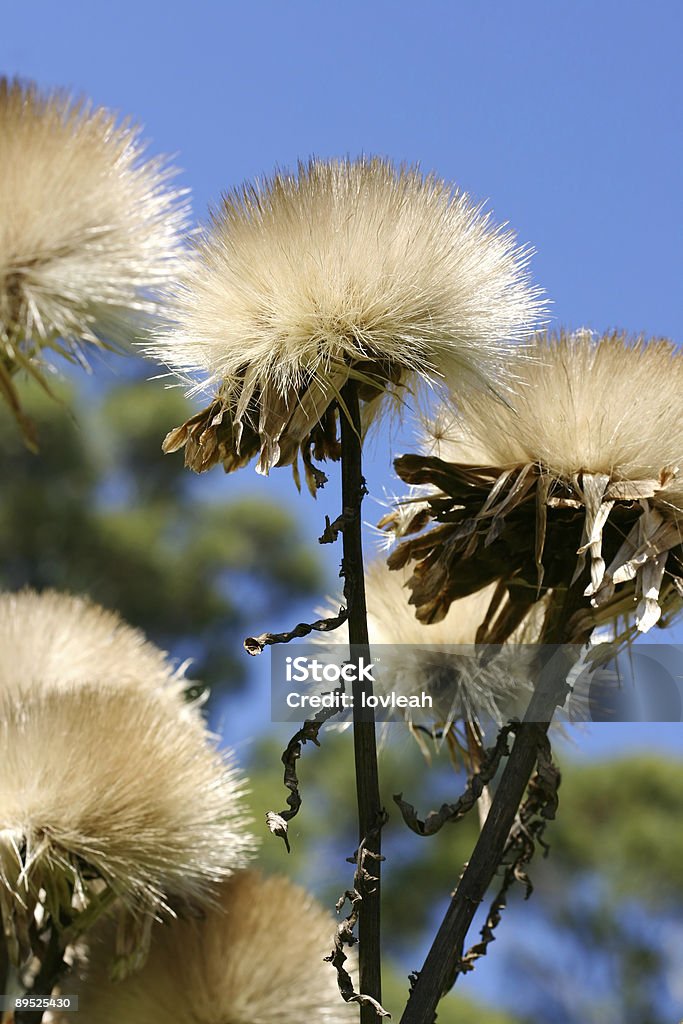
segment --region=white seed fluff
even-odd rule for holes
[[[73,349],[82,341],[93,343],[126,343],[133,339],[143,321],[157,310],[159,294],[177,274],[180,263],[179,238],[188,218],[181,192],[168,187],[173,173],[162,158],[145,159],[139,128],[128,122],[117,124],[117,115],[58,93],[42,95],[35,86],[0,79],[0,340],[5,358],[21,367],[40,358],[41,348]]]
[[[157,688],[180,697],[185,686],[182,669],[176,668],[167,654],[146,639],[143,633],[125,623],[117,613],[108,610],[84,597],[48,590],[39,593],[26,589],[16,593],[0,593],[0,691],[60,688],[81,684],[129,685],[142,690]]]
[[[143,969],[121,982],[110,982],[107,971],[111,955],[111,931],[105,931],[100,940],[91,943],[89,968],[85,981],[70,983],[79,994],[79,1013],[82,1024],[120,1024],[125,1020],[141,1024],[175,1024],[179,1021],[207,1024],[298,1024],[305,1021],[335,1024],[357,1020],[358,1006],[345,1004],[338,991],[334,969],[321,958],[331,953],[336,921],[302,889],[281,877],[265,878],[253,871],[236,873],[223,888],[219,906],[208,911],[202,919],[180,920],[154,928],[150,955]]]
[[[486,464],[505,468],[534,463],[558,478],[570,479],[579,472],[604,473],[612,479],[635,480],[657,477],[664,467],[683,467],[683,353],[667,340],[635,338],[613,333],[596,340],[588,331],[538,337],[530,351],[531,359],[516,360],[517,390],[506,405],[487,395],[462,395],[453,381],[454,409],[450,415],[445,409],[427,429],[433,452],[446,461]]]
[[[245,863],[255,842],[247,829],[242,803],[243,782],[231,763],[218,752],[199,719],[179,715],[176,705],[155,692],[136,692],[129,687],[90,684],[52,690],[0,693],[0,903],[8,932],[23,907],[28,912],[43,892],[54,920],[95,904],[103,882],[134,917],[161,913],[176,901],[205,901],[211,898],[212,887]],[[16,941],[20,946],[22,929],[17,927]]]
[[[382,389],[390,385],[415,383],[415,375],[431,382],[446,376],[495,387],[508,385],[509,339],[524,337],[536,327],[542,307],[538,291],[529,286],[527,266],[530,250],[518,247],[514,234],[495,225],[470,198],[436,178],[377,158],[303,162],[296,173],[282,172],[227,194],[197,245],[197,256],[177,291],[176,325],[161,335],[149,353],[185,380],[218,393],[238,424],[249,417],[257,426],[266,450],[276,428],[264,425],[276,396],[290,416],[300,401],[314,421],[334,399],[336,390],[358,367]],[[301,395],[314,381],[319,390],[305,399]],[[255,395],[257,409],[246,408]],[[268,457],[266,468],[278,461]]]

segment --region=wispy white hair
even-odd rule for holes
[[[293,459],[283,442],[302,441],[351,375],[376,384],[375,396],[387,386],[446,377],[493,388],[509,383],[506,340],[526,336],[537,324],[542,305],[538,291],[529,286],[527,266],[530,251],[518,246],[513,233],[496,226],[469,197],[435,177],[376,158],[301,162],[296,173],[282,172],[227,194],[197,246],[198,256],[180,285],[176,306],[177,325],[161,335],[149,353],[178,375],[216,393],[233,421],[236,449],[239,453],[244,423],[250,422],[259,435],[261,471]]]
[[[528,672],[530,656],[518,666],[508,658],[505,663],[480,657],[475,650],[477,635],[494,596],[495,584],[452,603],[446,617],[437,623],[425,624],[417,619],[407,586],[412,571],[405,568],[391,572],[384,559],[375,559],[366,569],[366,593],[369,639],[373,654],[380,659],[375,668],[375,693],[411,697],[425,693],[432,697],[433,707],[424,711],[407,708],[403,713],[411,725],[433,726],[438,723],[446,727],[456,720],[477,720],[490,717],[499,724],[524,708],[529,696]],[[540,627],[540,613],[530,615],[513,634],[511,642],[534,644]],[[322,644],[348,644],[348,628],[323,635]],[[519,667],[513,675],[509,670]]]
[[[17,410],[18,400],[10,372],[23,368],[38,375],[42,350],[49,347],[68,354],[80,344],[127,343],[157,309],[159,295],[178,271],[180,254],[179,237],[187,221],[187,210],[180,192],[168,186],[173,173],[162,158],[145,159],[139,128],[129,122],[117,123],[116,115],[60,93],[41,94],[35,86],[0,79],[0,156],[3,171],[0,180],[0,342],[3,394]]]
[[[26,955],[27,930],[37,900],[43,900],[51,918],[76,934],[113,898],[121,899],[132,919],[165,912],[178,902],[210,900],[212,887],[244,864],[254,844],[242,807],[243,782],[233,765],[220,754],[199,719],[179,714],[176,705],[158,693],[107,684],[91,684],[38,691],[0,693],[0,905],[11,954],[16,961]]]
[[[458,390],[453,380],[454,409],[450,412],[444,407],[426,430],[435,454],[446,461],[475,463],[506,468],[529,463],[539,464],[551,475],[568,479],[581,472],[608,474],[613,479],[637,480],[658,477],[663,467],[683,466],[683,353],[667,340],[636,338],[614,332],[597,339],[588,331],[538,336],[525,359],[512,357],[519,386],[505,405],[490,394],[469,395]]]
[[[40,592],[25,589],[16,593],[0,593],[0,692],[14,688],[29,689],[59,688],[96,681],[101,684],[130,685],[140,689],[157,688],[180,697],[186,684],[182,667],[177,668],[167,654],[148,641],[143,633],[124,622],[119,615],[83,597],[51,590]]]
[[[585,525],[579,556],[591,555],[591,581],[586,591],[596,608],[611,602],[618,584],[634,580],[638,604],[634,614],[639,629],[646,632],[661,616],[660,593],[670,551],[682,545],[683,489],[679,478],[683,464],[683,353],[668,341],[612,333],[596,339],[588,330],[537,337],[526,360],[515,360],[519,387],[506,406],[492,396],[455,393],[451,407],[444,406],[426,428],[427,448],[446,462],[497,468],[504,471],[534,466],[545,481],[548,504],[557,501],[585,508]],[[643,512],[609,566],[602,559],[602,531],[614,505],[620,502],[640,503]],[[558,483],[565,487],[564,497],[556,498],[552,492]]]
[[[335,931],[335,920],[301,888],[280,877],[265,878],[257,872],[239,872],[223,887],[219,906],[209,910],[202,919],[181,919],[154,929],[149,959],[140,971],[121,982],[112,982],[108,975],[112,936],[109,929],[92,941],[87,976],[80,982],[68,982],[79,995],[79,1019],[85,1024],[175,1024],[179,1021],[208,1024],[300,1024],[304,1021],[339,1024],[357,1019],[358,1009],[342,1002],[333,968],[322,960],[332,949]],[[67,1015],[60,1024],[68,1024]]]

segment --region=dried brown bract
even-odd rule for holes
[[[257,471],[267,473],[273,466],[295,465],[301,450],[309,486],[313,492],[325,479],[310,459],[339,457],[336,420],[343,386],[351,377],[359,383],[366,425],[377,415],[387,392],[400,398],[407,387],[454,378],[481,387],[508,387],[507,341],[530,334],[542,309],[538,291],[528,285],[528,250],[519,248],[512,234],[499,228],[470,199],[434,177],[375,158],[303,162],[296,173],[280,173],[227,194],[197,246],[197,254],[175,296],[176,325],[161,334],[149,353],[179,377],[215,395],[212,404],[166,438],[166,452],[186,446],[186,463],[198,472],[220,462],[229,473],[258,455]]]
[[[609,335],[595,342],[588,332],[539,338],[533,352],[538,360],[519,363],[520,388],[507,406],[492,398],[461,396],[458,407],[443,411],[427,429],[430,449],[438,455],[405,455],[395,462],[404,482],[427,489],[416,499],[413,517],[405,506],[399,519],[385,516],[384,527],[407,537],[388,559],[392,569],[416,562],[410,585],[419,620],[427,622],[442,620],[453,601],[494,582],[498,588],[479,640],[499,643],[510,635],[543,591],[563,591],[584,575],[586,604],[579,630],[620,617],[643,632],[654,626],[663,610],[674,611],[681,605],[683,565],[681,544],[683,515],[678,476],[683,460],[683,356],[669,343]],[[432,528],[422,531],[427,508]]]

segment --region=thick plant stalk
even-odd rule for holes
[[[372,681],[358,678],[353,684],[353,729],[360,844],[364,842],[367,869],[376,879],[363,893],[359,922],[359,991],[381,1003],[380,905],[380,868],[382,811],[379,791],[374,710],[363,705],[363,698],[373,694]],[[343,525],[343,574],[348,583],[348,629],[353,661],[370,663],[361,530],[361,505],[365,490],[362,468],[359,404],[356,381],[349,381],[340,393],[344,407],[340,410],[342,454],[341,459]],[[361,1004],[360,1024],[375,1024],[376,1012],[372,1004]]]
[[[517,732],[513,747],[471,857],[466,867],[422,968],[413,981],[411,993],[400,1024],[434,1024],[438,1001],[450,990],[456,980],[469,928],[502,859],[509,834],[537,761],[539,742],[547,732],[556,708],[563,703],[568,691],[567,679],[577,657],[575,644],[588,638],[583,635],[579,638],[570,632],[572,614],[580,605],[585,582],[582,577],[568,591],[560,607],[550,611],[543,639],[548,656],[521,726]]]

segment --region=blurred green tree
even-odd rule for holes
[[[665,757],[633,757],[580,765],[568,760],[564,767],[558,818],[546,828],[551,853],[545,859],[539,849],[529,871],[536,890],[527,903],[521,885],[512,891],[490,958],[496,977],[496,1011],[474,1002],[466,975],[439,1009],[439,1024],[469,1021],[485,1024],[670,1024],[676,1000],[676,940],[683,932],[683,792],[680,763]],[[428,839],[407,831],[393,805],[392,793],[402,792],[424,812],[457,795],[465,784],[442,751],[428,765],[401,725],[389,726],[380,761],[383,801],[392,816],[382,835],[388,865],[383,880],[383,924],[387,953],[387,1006],[400,1014],[407,992],[406,973],[419,967],[425,949],[471,848],[477,827],[476,813]],[[327,731],[319,749],[304,747],[298,767],[304,806],[290,827],[292,854],[288,858],[280,841],[264,837],[261,858],[268,870],[286,872],[314,890],[332,908],[344,884],[339,872],[355,844],[353,769],[350,735]],[[252,810],[258,823],[266,811],[284,806],[279,757],[285,734],[255,741],[247,765],[252,787]],[[476,966],[479,977],[491,977],[488,960]],[[479,941],[475,927],[469,942]]]
[[[199,479],[183,468],[182,457],[162,457],[160,447],[167,430],[188,416],[189,406],[178,390],[165,389],[160,383],[133,379],[113,385],[104,397],[65,382],[56,387],[59,403],[34,386],[24,386],[24,404],[37,426],[40,448],[36,456],[25,448],[4,405],[0,406],[2,499],[0,503],[0,584],[7,589],[52,587],[90,595],[96,601],[119,612],[161,646],[182,657],[194,657],[193,673],[211,686],[228,687],[243,679],[245,663],[240,641],[256,619],[282,603],[321,592],[322,576],[316,553],[303,540],[293,515],[274,504],[246,496],[227,501],[212,495]]]

